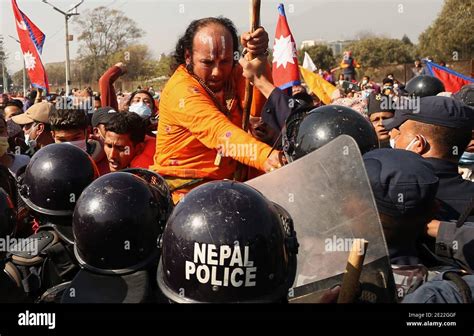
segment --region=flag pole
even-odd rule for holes
[[[250,112],[253,95],[253,88],[249,80],[246,80],[244,101],[243,106],[242,126],[243,130],[247,131],[249,122]],[[260,8],[261,0],[251,0],[250,9],[250,32],[252,33],[257,30],[260,24]],[[255,57],[250,52],[246,55],[249,62]]]
[[[253,95],[253,88],[249,80],[247,78],[245,85],[245,92],[243,105],[242,124],[242,128],[244,131],[248,131],[249,122],[251,106]],[[252,33],[257,30],[260,24],[260,8],[261,0],[250,0],[250,32]],[[246,180],[246,167],[242,164],[238,162],[234,175],[234,180],[241,181]],[[250,52],[245,55],[250,62],[255,56]]]

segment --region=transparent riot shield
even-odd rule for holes
[[[360,279],[361,285],[358,297],[365,302],[395,302],[395,286],[388,256],[388,252],[380,221],[362,158],[356,142],[350,136],[342,135],[321,148],[273,172],[246,182],[261,192],[269,199],[285,208],[292,216],[299,244],[298,260],[295,281],[289,295],[289,302],[317,302],[319,293],[341,282],[354,238],[363,238],[369,242]]]

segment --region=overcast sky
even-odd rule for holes
[[[443,0],[288,0],[281,1],[262,0],[261,16],[262,24],[269,33],[271,46],[276,26],[278,3],[284,3],[290,27],[299,47],[302,40],[317,39],[327,40],[350,39],[361,32],[370,32],[400,39],[405,33],[415,44],[420,33],[428,27],[441,11]],[[136,42],[146,43],[157,57],[161,52],[168,53],[172,51],[179,37],[193,19],[222,15],[232,19],[240,31],[248,30],[249,22],[249,0],[194,0],[190,1],[172,0],[86,0],[79,8],[79,13],[100,6],[105,6],[123,11],[145,31],[145,36]],[[19,7],[46,35],[42,58],[44,63],[65,61],[65,32],[64,17],[40,0],[17,0]],[[7,35],[17,36],[10,0],[0,0],[0,33],[4,36],[9,57],[7,64],[10,73],[22,69],[22,59],[16,56],[20,46]],[[60,0],[47,0],[64,11],[80,1]],[[80,43],[76,40],[70,44],[71,59],[75,57]],[[70,26],[70,33],[78,36],[77,28],[73,22]]]

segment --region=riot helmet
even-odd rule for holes
[[[95,181],[85,189],[78,201],[73,216],[73,230],[75,242],[74,251],[79,264],[84,268],[97,274],[126,274],[140,269],[150,264],[153,260],[158,261],[158,238],[162,231],[172,209],[169,189],[164,197],[151,185],[141,178],[132,174],[124,172],[117,172],[104,175]]]
[[[26,169],[25,173],[19,183],[19,194],[28,207],[45,218],[44,222],[54,227],[55,230],[67,240],[71,240],[71,219],[76,203],[85,187],[95,180],[99,175],[96,165],[90,156],[75,146],[68,144],[50,144],[41,149],[33,156]]]
[[[474,83],[470,84],[466,84],[454,95],[454,99],[455,98],[467,105],[474,108]]]
[[[157,276],[157,282],[162,292],[169,300],[179,303],[220,303],[275,302],[286,300],[288,291],[294,280],[296,269],[296,256],[298,245],[291,218],[284,209],[268,200],[258,191],[243,183],[225,180],[206,183],[194,189],[183,198],[174,210],[168,222],[162,237],[162,254]]]
[[[356,111],[348,107],[336,105],[328,105],[316,108],[308,112],[296,113],[289,117],[283,130],[283,151],[288,161],[291,162],[323,146],[343,134],[353,137],[357,144],[362,154],[379,147],[377,135],[371,123]]]
[[[405,89],[410,96],[421,97],[431,96],[435,96],[439,93],[445,91],[445,88],[442,82],[437,78],[433,76],[425,75],[421,75],[413,78],[406,83]]]

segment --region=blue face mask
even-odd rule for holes
[[[145,104],[142,102],[137,102],[139,103],[134,103],[129,107],[129,111],[137,114],[141,117],[143,118],[147,118],[151,116],[152,112],[149,106]]]
[[[466,152],[464,152],[459,161],[459,164],[464,165],[469,165],[474,164],[474,153]]]

